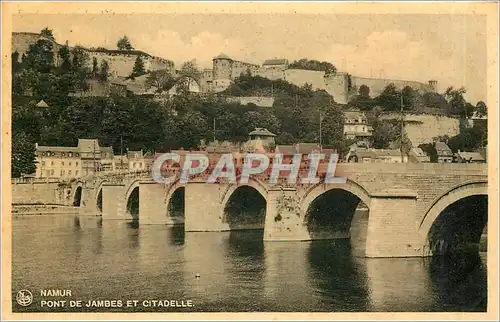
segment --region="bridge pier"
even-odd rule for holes
[[[204,182],[190,182],[185,188],[185,222],[184,226],[186,232],[203,231],[225,231],[230,230],[229,224],[223,222],[223,218],[224,206],[221,202],[221,196],[223,192],[223,187],[219,184],[207,184]]]
[[[264,241],[294,241],[309,240],[310,238],[309,234],[300,217],[300,213],[297,203],[296,189],[292,188],[273,188],[268,190],[264,235]]]
[[[389,189],[371,194],[370,210],[366,243],[366,257],[418,257],[422,256],[422,247],[417,230],[417,194],[411,190],[403,189]]]
[[[139,182],[139,216],[140,224],[173,224],[167,215],[167,207],[165,199],[165,195],[166,193],[164,185],[156,182]]]
[[[125,191],[126,187],[121,183],[105,182],[102,187],[102,220],[111,219],[128,219],[126,212],[126,208]]]

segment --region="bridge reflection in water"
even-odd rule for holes
[[[198,311],[462,311],[485,310],[486,282],[485,254],[457,258],[455,257],[372,259],[354,256],[352,241],[345,239],[290,243],[267,243],[262,241],[262,230],[198,233],[184,233],[182,228],[117,221],[103,221],[94,217],[54,216],[26,216],[13,219],[13,290],[28,286],[33,289],[52,288],[70,289],[82,299],[97,298],[167,298],[192,299]],[[24,309],[34,311],[43,309],[35,305]]]

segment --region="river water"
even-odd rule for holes
[[[48,215],[44,216],[18,216],[13,219],[12,288],[14,312],[25,311],[70,311],[133,312],[143,311],[158,312],[223,311],[250,312],[295,312],[324,311],[328,312],[405,311],[486,311],[486,253],[457,259],[444,258],[426,259],[368,259],[355,256],[349,240],[330,240],[311,242],[262,242],[262,231],[219,232],[215,233],[184,233],[183,228],[158,225],[140,225],[131,222],[115,221],[103,221],[97,217],[81,217],[70,215]],[[126,300],[149,300],[191,300],[194,306],[185,308],[139,306],[126,308]],[[67,305],[57,308],[41,307],[41,300],[82,300],[83,307],[75,309]],[[122,307],[108,308],[86,308],[85,303],[90,300],[122,300]],[[22,307],[16,303],[16,294],[21,288],[33,292],[34,300],[30,306]],[[71,296],[64,298],[43,298],[40,292],[44,289],[60,289],[71,290]]]

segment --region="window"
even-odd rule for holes
[[[75,165],[78,167],[78,163],[77,161]]]
[[[77,169],[75,172],[76,177],[77,176],[78,176],[79,171]]]
[[[74,156],[73,155],[72,152],[69,152],[68,155],[70,157]]]
[[[79,153],[76,153],[75,156],[78,157],[79,157]]]
[[[45,161],[42,161],[41,164],[43,166],[45,166]]]
[[[63,160],[61,163],[62,167],[63,166],[65,165]]]
[[[63,157],[67,156],[66,155],[63,151],[62,156]]]
[[[70,163],[67,165],[72,166],[72,162],[68,162]]]
[[[55,165],[54,164],[53,160],[52,162],[51,160],[51,166]]]
[[[53,174],[54,176],[55,171],[53,168],[50,172],[52,176]]]
[[[68,170],[68,175],[71,175],[72,170]]]

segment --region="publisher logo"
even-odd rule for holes
[[[29,306],[33,301],[33,296],[31,292],[28,290],[24,289],[17,292],[16,299],[17,303],[22,306]]]

